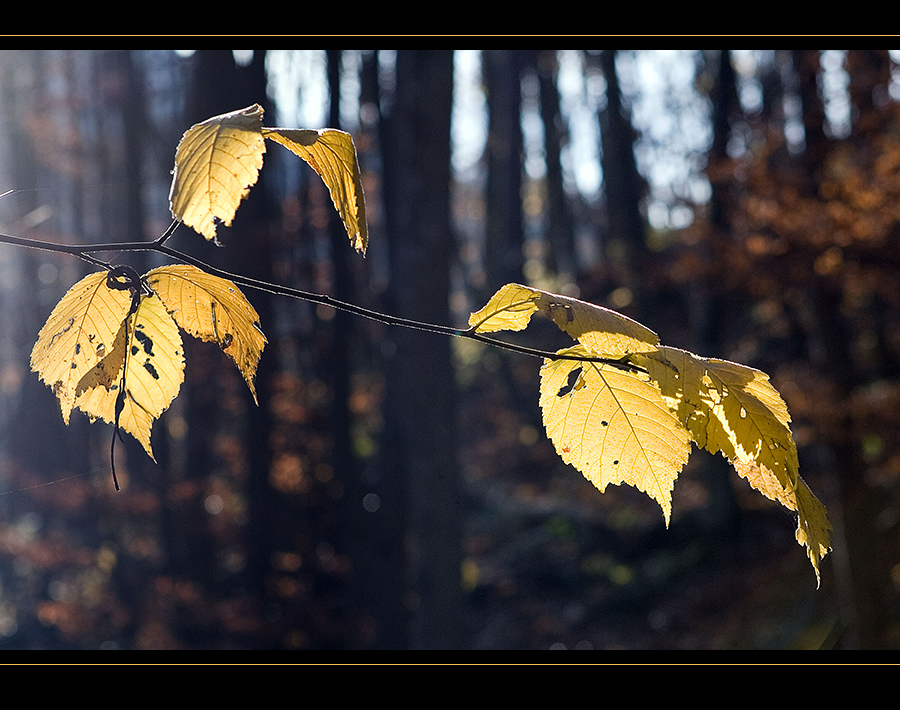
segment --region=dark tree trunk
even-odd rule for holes
[[[368,614],[373,626],[370,645],[379,649],[405,649],[410,643],[409,612],[405,599],[408,591],[406,550],[403,541],[406,536],[406,479],[402,476],[405,469],[400,452],[393,449],[403,428],[401,405],[387,400],[383,406],[386,421],[377,462],[367,470],[365,494],[378,503],[360,524],[359,557],[355,563],[354,578],[357,588],[369,597],[363,608]],[[401,234],[409,220],[403,213],[401,202],[403,193],[399,171],[406,169],[400,158],[391,147],[396,139],[394,133],[406,126],[410,119],[394,111],[394,99],[387,90],[382,91],[379,52],[364,56],[361,71],[361,102],[375,109],[377,138],[383,162],[382,200],[385,207],[384,219],[386,238],[382,250],[392,251],[393,235]],[[375,350],[375,358],[387,382],[396,363],[397,332],[388,330],[381,339],[381,347]],[[380,306],[389,311],[397,299],[392,288],[385,294],[388,301]],[[390,259],[390,253],[380,257]],[[393,425],[398,432],[389,431]]]
[[[730,50],[722,50],[718,53],[712,97],[712,124],[713,140],[709,151],[707,171],[712,191],[709,208],[709,221],[714,231],[721,235],[726,235],[730,228],[730,220],[734,210],[734,185],[733,172],[729,163],[727,148],[731,135],[733,118],[739,109],[735,71],[733,67]]]
[[[641,201],[644,196],[645,186],[637,168],[634,148],[637,137],[623,102],[616,67],[616,50],[603,50],[599,56],[599,62],[607,83],[607,105],[601,116],[601,131],[603,180],[608,226],[605,253],[614,272],[618,272],[625,283],[629,283],[640,274],[641,266],[648,254],[644,221],[641,211]]]
[[[269,445],[272,426],[270,399],[273,379],[278,371],[276,344],[270,339],[259,363],[256,375],[257,406],[246,392],[246,413],[240,438],[245,449],[247,464],[246,480],[233,480],[232,486],[245,487],[249,517],[245,528],[246,562],[243,572],[243,584],[262,609],[272,594],[269,582],[272,556],[276,550],[291,548],[284,542],[290,531],[278,528],[285,520],[283,497],[276,494],[269,482],[272,453]],[[213,442],[226,429],[237,431],[235,413],[223,411],[220,397],[227,378],[235,376],[232,365],[219,350],[208,343],[186,342],[186,373],[188,437],[186,476],[200,483],[219,465]],[[268,172],[263,168],[255,185],[241,205],[231,228],[219,227],[219,237],[225,247],[210,246],[197,235],[189,234],[192,252],[225,269],[264,281],[274,281],[272,266],[274,255],[272,224],[279,213]],[[231,50],[200,50],[194,57],[194,100],[189,109],[188,124],[259,102],[267,112],[265,117],[271,119],[271,110],[266,97],[265,50],[256,50],[248,67],[238,67]],[[209,530],[196,530],[191,541],[191,568],[195,574],[215,562],[215,543]],[[271,335],[274,331],[272,296],[266,292],[254,291],[245,293],[258,313],[263,332]],[[193,503],[199,510],[186,512],[202,520],[209,518],[202,512],[202,495]],[[264,167],[272,158],[267,151]]]
[[[848,626],[844,641],[845,647],[866,649],[887,648],[892,644],[885,632],[889,622],[888,601],[892,595],[890,552],[886,539],[875,520],[885,508],[880,487],[868,481],[863,473],[867,467],[861,455],[862,445],[855,437],[848,436],[831,443],[825,463],[831,465],[832,480],[837,480],[840,494],[839,509],[832,511],[835,524],[835,570],[841,604]],[[850,401],[852,393],[866,386],[868,376],[856,363],[853,350],[852,325],[841,313],[847,296],[841,284],[826,278],[818,278],[812,298],[816,328],[815,336],[820,346],[811,350],[816,366],[832,373],[844,401]],[[887,95],[890,79],[890,59],[886,51],[850,50],[846,62],[850,78],[850,93],[854,114],[850,141],[864,151],[871,149],[873,135],[890,114],[880,104]],[[852,415],[846,411],[842,422],[849,432],[852,428]]]
[[[344,491],[337,504],[338,528],[334,531],[336,548],[350,560],[351,570],[349,574],[352,598],[352,624],[360,618],[370,618],[379,612],[371,608],[371,576],[367,574],[370,549],[365,527],[370,518],[363,505],[365,492],[360,476],[359,462],[355,454],[352,432],[353,418],[350,406],[357,340],[361,335],[356,327],[356,317],[338,309],[328,324],[330,338],[322,355],[325,374],[332,391],[331,417],[332,433],[331,457],[336,476]],[[333,295],[343,302],[356,302],[352,259],[362,258],[352,249],[344,224],[333,210],[329,210],[331,217],[329,224]],[[328,127],[340,129],[341,50],[327,50],[326,55],[330,97]]]
[[[561,153],[568,139],[568,133],[560,108],[560,98],[557,86],[558,64],[555,50],[541,50],[536,52],[535,61],[539,84],[540,108],[544,129],[547,205],[547,237],[550,249],[550,269],[574,278],[576,270],[574,225],[569,203],[564,186]]]
[[[456,389],[449,339],[404,329],[390,332],[395,350],[387,365],[386,421],[384,449],[386,477],[404,482],[402,513],[406,531],[405,539],[395,539],[392,544],[406,548],[409,582],[403,601],[410,615],[403,629],[384,630],[385,645],[440,649],[459,648],[464,644],[460,579],[462,510],[460,473],[457,461]],[[449,323],[450,266],[456,252],[450,221],[450,120],[452,100],[453,55],[450,51],[398,51],[396,63],[396,90],[389,117],[385,115],[382,138],[391,275],[390,298],[393,313],[431,323]],[[388,501],[390,514],[397,514],[397,501]]]
[[[176,531],[173,535],[170,564],[173,574],[197,581],[206,588],[215,578],[215,545],[204,508],[202,491],[209,476],[216,466],[214,441],[220,422],[221,409],[217,359],[220,355],[208,344],[187,337],[184,341],[186,367],[182,396],[184,400],[186,428],[183,470],[172,468],[164,471],[166,484],[170,489],[178,484],[192,495],[181,496],[177,504],[167,499],[164,504],[170,506],[170,518]],[[198,50],[192,58],[191,99],[187,105],[185,127],[219,114],[243,107],[237,94],[237,69],[232,50]],[[190,230],[182,227],[180,238],[189,243],[192,253],[207,262],[222,265],[222,251]],[[224,229],[219,226],[217,238],[225,243]],[[238,213],[243,220],[248,205],[242,205]]]
[[[805,188],[809,196],[816,196],[821,179],[821,173],[828,149],[828,141],[825,131],[825,111],[820,91],[818,78],[820,71],[819,50],[795,50],[792,54],[797,83],[797,91],[800,99],[804,132],[803,170],[806,177]]]
[[[505,283],[522,281],[524,230],[522,208],[522,165],[523,139],[521,127],[521,88],[520,77],[522,60],[518,50],[489,50],[482,53],[483,77],[486,91],[489,123],[486,151],[487,171],[485,258],[486,288],[485,298]]]

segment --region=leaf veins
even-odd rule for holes
[[[593,362],[585,362],[582,373],[567,360],[546,360],[541,370],[540,404],[547,433],[563,460],[578,469],[602,492],[608,484],[628,484],[646,493],[660,504],[667,524],[671,516],[671,495],[675,481],[690,454],[690,435],[670,412],[657,387],[616,368]],[[590,356],[590,352],[581,345],[560,351],[560,354]],[[583,378],[583,386],[576,384]]]
[[[146,282],[159,297],[174,320],[188,334],[206,341],[215,341],[236,364],[256,400],[254,380],[259,359],[267,341],[259,326],[257,313],[234,283],[207,273],[191,265],[177,264],[151,270],[145,277]]]
[[[111,424],[116,424],[116,404],[119,391],[124,387],[124,398],[118,420],[119,426],[137,439],[152,458],[151,435],[152,424],[168,407],[179,391],[184,377],[183,345],[178,327],[157,295],[142,296],[135,312],[123,322],[110,352],[103,361],[104,366],[95,368],[89,375],[97,374],[96,381],[87,379],[74,404],[93,420],[100,419]],[[118,366],[118,372],[110,386],[104,378]],[[152,343],[152,347],[145,347],[147,343]]]
[[[257,103],[244,109],[213,117],[193,126],[185,132],[177,148],[169,201],[173,216],[200,233],[208,240],[215,240],[217,223],[231,224],[239,204],[256,182],[263,163],[265,144],[261,131],[263,110]]]

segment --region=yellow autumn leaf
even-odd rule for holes
[[[145,275],[145,281],[159,297],[174,320],[188,334],[206,341],[216,342],[238,367],[256,400],[254,380],[258,362],[266,340],[260,328],[258,314],[235,284],[228,280],[211,275],[191,265],[177,264],[154,269]]]
[[[172,215],[201,234],[208,240],[215,240],[217,220],[230,226],[241,201],[256,182],[263,163],[265,144],[262,132],[263,107],[255,104],[246,108],[211,118],[193,126],[184,133],[176,152],[175,165],[169,199]]]
[[[721,451],[728,459],[764,465],[774,476],[771,485],[760,491],[774,500],[779,500],[784,491],[795,489],[799,466],[796,449],[789,428],[790,418],[787,407],[765,373],[733,362],[699,357],[687,351],[661,346],[656,353],[636,359],[659,384],[660,389],[698,444],[714,453]]]
[[[798,524],[795,536],[798,543],[806,547],[808,556],[816,572],[817,584],[821,582],[819,567],[821,561],[832,549],[831,545],[830,532],[833,528],[827,517],[826,507],[820,502],[801,478],[797,490],[797,502]]]
[[[273,140],[288,149],[301,158],[320,175],[328,188],[333,202],[342,219],[352,245],[358,252],[365,254],[368,242],[365,202],[356,150],[351,134],[335,129],[292,129],[263,127],[263,137]]]
[[[547,359],[541,370],[540,403],[543,419],[548,435],[562,459],[583,473],[602,492],[608,484],[628,484],[644,492],[658,502],[668,525],[671,515],[671,496],[675,481],[690,455],[690,435],[669,409],[659,390],[653,384],[620,369],[597,362]],[[563,355],[589,357],[593,354],[581,345],[559,351]]]
[[[478,334],[503,330],[517,331],[524,329],[528,324],[532,315],[538,311],[549,318],[562,330],[578,341],[594,355],[615,359],[636,353],[653,352],[659,342],[658,335],[636,321],[609,309],[570,297],[564,296],[517,284],[506,284],[494,294],[483,308],[470,315],[469,324]]]
[[[786,405],[766,374],[753,368],[724,360],[701,358],[687,351],[661,346],[656,353],[635,358],[636,363],[646,368],[659,387],[671,410],[688,430],[698,444],[713,453],[721,452],[756,490],[798,514],[797,540],[806,546],[818,579],[820,559],[830,550],[829,523],[823,506],[815,497],[800,476],[797,449],[790,430],[790,416]]]
[[[87,414],[92,420],[101,419],[111,424],[116,423],[115,410],[116,399],[124,384],[124,405],[118,421],[119,426],[137,439],[152,458],[151,435],[152,424],[168,407],[179,391],[184,377],[184,360],[182,339],[176,324],[157,295],[142,296],[136,310],[121,324],[112,351],[105,357],[118,364],[118,373],[110,386],[106,384],[106,373],[116,370],[116,364],[108,368],[99,367],[89,373],[75,401],[75,406]],[[96,382],[92,376],[97,373]]]
[[[482,333],[495,332],[503,330],[516,332],[525,329],[529,323],[532,315],[538,310],[538,301],[541,297],[541,292],[531,288],[514,283],[510,283],[503,286],[492,296],[484,307],[470,315],[468,322],[470,327],[474,328],[476,332]]]
[[[101,271],[89,275],[71,287],[54,308],[40,332],[31,354],[31,367],[52,390],[58,399],[64,421],[67,425],[74,406],[79,382],[112,351],[113,343],[130,308],[131,296],[127,290],[109,289],[106,284],[107,272]]]
[[[109,390],[118,389],[122,368],[124,367],[127,350],[127,342],[131,320],[126,317],[120,325],[117,333],[110,346],[104,349],[107,354],[80,378],[75,390],[76,400],[84,393],[99,387]]]

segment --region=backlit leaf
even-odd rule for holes
[[[578,469],[602,492],[608,484],[628,484],[644,492],[658,502],[668,525],[671,514],[671,496],[675,481],[690,455],[690,435],[668,408],[659,390],[653,384],[620,369],[595,362],[547,359],[541,370],[540,404],[547,433],[563,460]],[[558,353],[588,357],[592,355],[584,346],[575,346]]]
[[[191,265],[177,264],[151,270],[145,277],[146,282],[159,297],[174,320],[188,334],[206,341],[216,342],[233,360],[244,377],[255,399],[254,379],[258,362],[266,340],[260,329],[258,314],[235,284],[228,280],[211,275]]]
[[[170,207],[173,215],[209,240],[215,240],[217,220],[230,226],[241,201],[256,182],[263,163],[265,144],[262,132],[263,107],[255,104],[244,109],[214,117],[193,126],[185,132],[177,148],[173,178],[170,193]]]
[[[531,288],[514,283],[510,283],[503,286],[495,293],[484,307],[470,315],[468,322],[470,327],[474,327],[476,332],[483,333],[494,332],[503,330],[512,331],[519,331],[525,329],[530,321],[531,317],[538,309],[538,302],[541,297],[541,292]]]
[[[796,446],[790,431],[790,416],[783,400],[764,372],[725,360],[701,358],[686,351],[661,346],[657,353],[636,359],[658,383],[669,406],[699,445],[714,453],[721,452],[756,490],[798,514],[797,540],[806,545],[818,578],[820,560],[830,550],[829,524],[823,507],[800,477]]]
[[[54,308],[40,332],[31,354],[31,367],[52,390],[58,399],[64,421],[68,424],[71,411],[75,403],[79,382],[112,351],[113,343],[130,308],[131,298],[129,291],[109,289],[106,284],[107,271],[92,273],[71,287]],[[110,371],[107,376],[114,379],[119,373]]]
[[[353,246],[358,252],[365,254],[368,241],[365,202],[356,150],[350,134],[334,129],[292,129],[263,127],[263,135],[287,148],[307,162],[322,178],[329,190],[333,202],[342,219]]]
[[[819,567],[821,561],[832,549],[831,545],[830,532],[833,528],[827,517],[826,507],[820,502],[801,478],[797,490],[797,502],[798,524],[795,536],[799,544],[806,546],[809,559],[816,571],[817,581],[821,582]]]
[[[533,314],[538,311],[552,320],[562,330],[578,341],[594,355],[612,358],[620,358],[630,354],[654,351],[659,342],[658,336],[640,323],[609,309],[570,297],[564,296],[517,284],[507,284],[497,291],[484,307],[470,316],[468,324],[481,334],[503,330],[517,331],[525,328]]]
[[[90,416],[92,420],[100,419],[114,425],[116,398],[124,383],[125,392],[124,407],[119,418],[119,426],[138,440],[149,455],[153,457],[150,440],[152,424],[168,407],[179,391],[184,378],[184,361],[182,340],[177,326],[158,296],[154,295],[141,297],[136,311],[121,325],[113,350],[106,356],[120,363],[113,385],[107,386],[98,377],[98,382],[86,381],[75,402],[75,406]],[[108,370],[115,370],[115,365]]]
[[[79,381],[75,390],[76,400],[84,393],[99,387],[109,390],[118,388],[122,369],[124,367],[127,350],[127,341],[130,325],[130,319],[125,318],[122,322],[116,335],[112,342],[111,346],[105,349],[107,354],[94,365]]]

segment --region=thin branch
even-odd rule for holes
[[[176,219],[171,224],[167,230],[153,243],[160,246],[173,235],[178,226],[181,224],[181,221]]]
[[[552,352],[504,341],[476,332],[473,328],[461,329],[450,326],[424,322],[383,313],[339,300],[325,294],[319,294],[251,278],[219,269],[190,255],[165,245],[181,222],[175,220],[161,237],[152,242],[121,242],[90,245],[66,245],[3,234],[0,234],[0,242],[35,249],[72,255],[111,271],[114,266],[91,255],[100,252],[117,252],[150,251],[190,264],[214,276],[230,280],[240,286],[329,306],[361,317],[388,325],[420,330],[443,335],[465,338],[522,354],[552,360],[565,360],[597,362],[629,371],[644,371],[623,359],[614,359],[595,356],[582,356]]]

